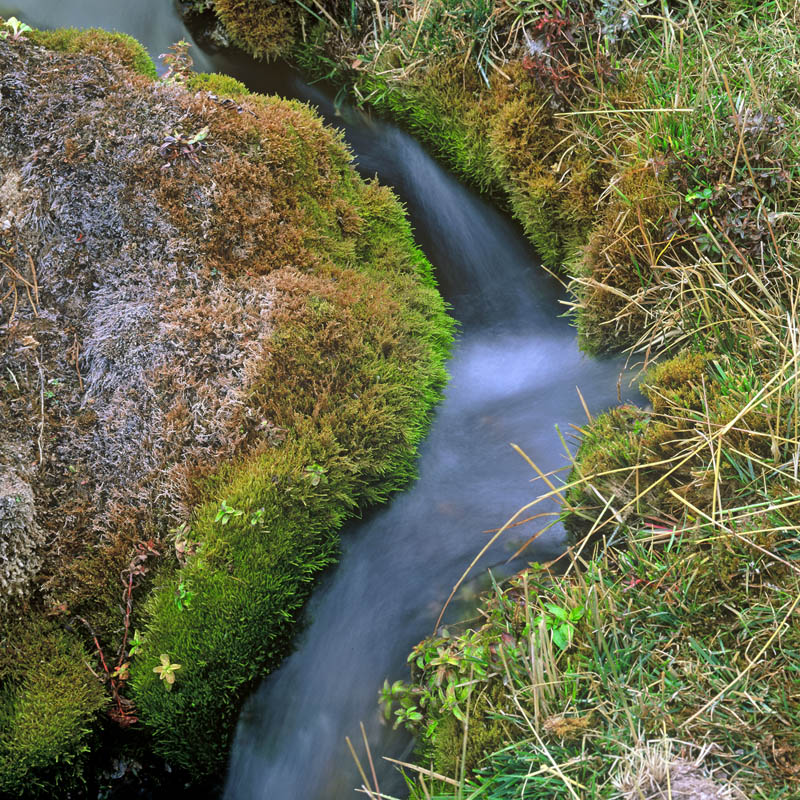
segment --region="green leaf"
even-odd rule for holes
[[[563,609],[553,604],[547,604],[547,608],[553,616],[557,617],[559,620],[566,621],[567,619],[567,612]]]
[[[552,638],[555,645],[562,651],[567,649],[568,645],[568,640],[560,628],[554,628],[552,631]]]

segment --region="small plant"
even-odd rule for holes
[[[216,522],[220,522],[223,526],[228,524],[231,519],[242,516],[244,512],[229,506],[224,499],[221,503],[220,507],[214,520]]]
[[[180,40],[169,47],[170,53],[162,53],[159,57],[167,67],[167,71],[163,77],[164,82],[181,84],[185,82],[192,70],[193,60],[187,51],[192,44],[184,40]]]
[[[167,161],[161,168],[163,172],[167,170],[180,158],[184,157],[197,167],[200,163],[197,154],[202,148],[209,132],[209,126],[204,126],[201,130],[191,135],[174,131],[172,135],[167,135],[159,148],[159,154]]]
[[[326,472],[325,468],[318,464],[315,463],[306,467],[304,471],[304,477],[310,482],[312,486],[316,486],[327,483]]]
[[[191,590],[187,588],[184,581],[181,581],[176,590],[174,601],[177,608],[181,611],[191,609],[191,604],[194,594]]]
[[[391,684],[386,679],[382,688],[379,693],[380,703],[387,721],[391,718],[394,704],[399,705],[394,711],[395,720],[393,724],[394,730],[401,725],[412,727],[423,719],[423,715],[417,707],[412,688],[401,679]]]
[[[3,23],[3,27],[7,27],[10,28],[11,36],[11,40],[16,42],[23,38],[23,34],[30,32],[33,30],[29,25],[20,21],[16,17],[12,16]],[[8,38],[10,34],[9,31],[0,31],[0,38],[4,39]]]
[[[552,637],[553,643],[562,651],[566,650],[572,642],[576,623],[584,616],[585,610],[582,606],[567,610],[549,602],[546,606],[547,613],[536,618],[534,625],[538,626],[543,619]]]
[[[130,666],[130,662],[124,662],[116,667],[112,673],[111,677],[119,681],[126,681],[130,677],[129,672]]]
[[[252,515],[250,519],[250,525],[254,527],[262,523],[266,512],[264,506],[256,510]]]
[[[175,671],[181,668],[181,664],[172,663],[168,654],[160,654],[160,665],[153,668],[153,672],[159,675],[160,679],[165,682],[165,688],[170,692],[175,681]]]
[[[130,648],[128,654],[129,657],[133,657],[141,648],[143,643],[141,636],[138,630],[135,630],[132,638],[130,644]]]

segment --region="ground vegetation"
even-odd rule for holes
[[[539,250],[544,265],[564,279],[581,344],[589,353],[626,350],[641,370],[645,407],[623,406],[586,420],[578,432],[579,448],[569,475],[542,481],[541,497],[561,496],[572,548],[559,564],[533,568],[487,598],[479,620],[435,635],[413,651],[413,681],[386,687],[383,698],[391,716],[420,733],[419,758],[408,771],[413,798],[612,797],[722,797],[785,798],[797,796],[800,759],[797,659],[799,580],[798,392],[798,11],[794,3],[708,0],[668,2],[507,2],[340,3],[320,1],[298,16],[293,40],[282,50],[310,71],[346,86],[353,98],[401,120],[461,176],[507,205]],[[535,516],[535,500],[513,522]]]

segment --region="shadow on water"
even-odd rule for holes
[[[308,85],[287,66],[261,64],[235,52],[202,53],[194,51],[196,67],[235,75],[253,90],[300,99],[316,106],[327,120],[341,129],[357,159],[359,171],[392,186],[406,204],[418,241],[435,266],[441,290],[461,327],[449,368],[451,379],[419,455],[419,478],[408,490],[344,531],[341,562],[322,578],[306,610],[307,625],[292,656],[252,694],[240,716],[224,796],[228,800],[335,800],[352,797],[358,778],[343,738],[360,739],[359,721],[366,725],[383,792],[403,794],[402,779],[380,756],[404,757],[412,744],[408,736],[381,723],[376,696],[384,679],[407,678],[406,656],[415,643],[430,632],[452,586],[494,528],[544,489],[530,483],[530,470],[508,445],[517,442],[544,471],[562,469],[568,462],[555,429],[585,419],[575,387],[579,385],[593,413],[616,403],[620,361],[589,360],[578,352],[574,330],[559,314],[564,295],[558,283],[538,267],[537,259],[518,226],[440,167],[414,139],[394,126],[347,107],[337,109],[324,89]],[[174,8],[161,0],[17,0],[16,7],[0,4],[0,13],[13,13],[40,27],[97,25],[131,33],[156,55],[180,37],[190,38]],[[522,564],[504,565],[511,551],[537,529],[520,528],[494,546],[479,569],[495,564],[499,576]],[[563,530],[554,525],[525,555],[542,562],[561,553]],[[449,611],[449,620],[473,615],[478,583],[470,584]],[[638,393],[623,390],[623,399],[637,401]],[[554,503],[537,510],[557,511]]]

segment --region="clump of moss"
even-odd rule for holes
[[[270,60],[286,56],[294,48],[298,26],[298,8],[294,3],[278,2],[262,2],[262,0],[214,0],[215,11],[229,33],[233,42],[248,51],[255,57]]]
[[[659,281],[659,260],[665,258],[665,249],[660,237],[670,210],[676,203],[675,192],[646,164],[639,164],[612,179],[609,188],[612,194],[601,221],[594,227],[580,257],[574,261],[576,276],[573,289],[578,298],[577,318],[581,345],[584,350],[593,353],[622,349],[635,343],[652,319],[652,284]],[[674,254],[674,243],[670,243],[667,256]]]
[[[96,28],[79,30],[74,28],[62,28],[54,30],[37,30],[28,34],[31,40],[49,49],[60,52],[97,56],[105,61],[117,62],[143,76],[153,79],[157,77],[155,65],[143,45],[126,33],[111,32]]]
[[[0,631],[3,655],[0,659],[0,790],[9,796],[37,796],[79,787],[85,762],[89,754],[96,717],[107,701],[102,684],[86,668],[87,653],[77,638],[64,632],[52,622],[40,619],[4,622]]]

